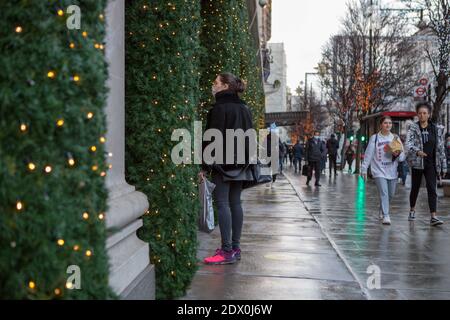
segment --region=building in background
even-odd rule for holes
[[[287,94],[288,96],[287,87],[287,67],[285,47],[283,43],[268,43],[268,49],[270,56],[270,73],[264,86],[266,98],[266,113],[284,112],[288,112]],[[288,133],[286,128],[280,127],[280,137],[283,142],[290,140]]]

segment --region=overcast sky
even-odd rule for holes
[[[344,17],[346,6],[346,0],[272,0],[272,37],[270,42],[284,42],[287,58],[288,70],[287,68],[288,85],[294,94],[295,88],[299,85],[300,81],[304,80],[305,72],[315,72],[314,68],[320,60],[321,56],[321,49],[326,43],[330,36],[338,32],[340,27],[340,20]]]

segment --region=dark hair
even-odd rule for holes
[[[246,90],[246,83],[242,80],[234,75],[230,73],[221,73],[219,76],[221,81],[223,84],[227,84],[229,88],[228,90],[229,90],[237,94],[242,93]]]
[[[392,122],[392,118],[389,116],[383,116],[380,120],[379,124],[382,125],[385,120],[391,120]]]
[[[416,106],[416,113],[418,113],[420,109],[424,108],[428,109],[429,113],[432,114],[433,109],[431,105],[427,102],[419,102]]]
[[[335,138],[336,137],[335,134],[331,134],[331,138]]]
[[[314,131],[314,135],[317,133],[319,133],[320,136],[320,131],[316,130]]]

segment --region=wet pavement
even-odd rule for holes
[[[206,266],[199,262],[200,268],[195,277],[187,294],[183,299],[192,300],[214,300],[218,299],[233,300],[296,300],[325,299],[329,300],[340,299],[366,299],[361,287],[331,244],[312,215],[308,212],[290,183],[285,177],[280,177],[272,188],[262,186],[245,191],[242,197],[245,217],[241,244],[242,248],[242,260],[234,265],[222,266]],[[212,234],[198,233],[199,244],[198,258],[201,262],[204,257],[211,255],[220,244],[220,234],[218,226]]]
[[[391,206],[392,226],[382,226],[378,219],[378,197],[376,188],[372,180],[366,183],[360,178],[354,175],[339,173],[338,177],[329,178],[328,174],[321,176],[321,188],[305,186],[306,178],[294,173],[290,169],[285,174],[294,187],[309,212],[313,215],[340,256],[363,289],[368,299],[410,299],[429,300],[450,299],[450,198],[444,198],[442,189],[438,189],[439,200],[438,215],[447,223],[440,227],[430,227],[429,222],[430,217],[425,189],[421,189],[416,210],[416,222],[407,221],[409,209],[409,189],[399,183],[396,195]],[[373,288],[374,280],[373,273],[367,273],[369,266],[374,266],[370,271],[380,269],[380,289]]]

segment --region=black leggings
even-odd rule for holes
[[[415,207],[419,192],[423,175],[425,176],[426,184],[428,195],[428,202],[431,214],[437,211],[437,190],[436,192],[437,184],[437,179],[436,168],[432,165],[426,165],[424,170],[412,169],[412,187],[410,195],[410,204],[411,208]]]
[[[228,251],[239,248],[243,224],[243,211],[241,203],[242,181],[223,181],[222,175],[214,172],[212,176],[212,181],[216,186],[214,190],[213,195],[218,211],[218,216],[222,242],[222,250]]]

